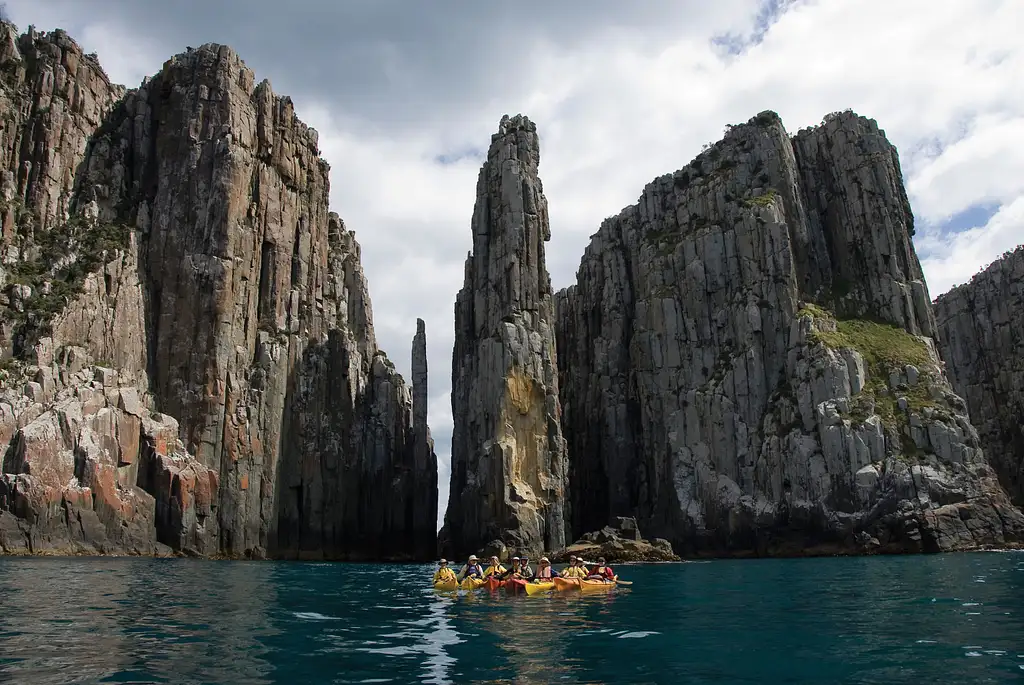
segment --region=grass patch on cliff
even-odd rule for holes
[[[776,199],[779,195],[773,190],[770,189],[763,194],[750,198],[746,199],[742,202],[747,207],[758,207],[762,208],[769,207]]]
[[[899,327],[886,323],[862,319],[840,319],[819,305],[808,303],[801,306],[797,316],[809,316],[817,321],[810,339],[832,349],[850,348],[860,353],[865,365],[864,387],[849,399],[847,410],[841,413],[855,425],[863,425],[871,416],[877,416],[886,430],[890,445],[896,457],[912,462],[922,459],[924,454],[911,437],[911,416],[915,413],[926,418],[949,421],[954,417],[945,399],[936,399],[932,392],[936,379],[934,361],[925,342]],[[908,364],[918,369],[916,383],[905,375]],[[900,375],[895,381],[891,376],[894,372]]]
[[[12,286],[29,286],[31,293],[22,303],[21,312],[10,306],[6,316],[16,324],[15,341],[16,354],[26,355],[41,337],[50,334],[53,319],[64,311],[82,291],[87,276],[103,267],[116,251],[126,249],[129,244],[130,229],[122,225],[107,223],[89,224],[83,217],[76,217],[47,231],[37,231],[23,240],[22,259],[10,268],[8,275],[8,297],[12,297]]]
[[[860,352],[870,373],[881,372],[887,373],[890,367],[903,367],[909,363],[920,368],[930,366],[933,362],[926,344],[903,329],[894,325],[865,319],[838,319],[830,312],[817,305],[805,303],[797,315],[808,315],[820,321],[831,323],[834,330],[817,328],[811,337],[832,349],[850,348]]]

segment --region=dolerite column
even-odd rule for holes
[[[443,539],[446,554],[462,557],[497,539],[519,551],[552,550],[564,546],[567,457],[560,422],[555,343],[553,298],[544,259],[544,243],[551,238],[546,202],[538,174],[539,143],[535,125],[525,116],[503,117],[479,176],[472,226],[474,247],[465,264],[465,283],[456,300],[452,403],[454,420],[451,486]]]
[[[437,542],[436,531],[438,499],[437,478],[437,466],[434,444],[428,424],[428,376],[425,323],[422,319],[417,319],[417,330],[412,342],[412,400],[414,467],[416,476],[414,480],[414,519],[408,527],[415,535],[415,554],[418,559],[431,559],[436,553]]]

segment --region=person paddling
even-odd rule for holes
[[[569,562],[569,566],[561,571],[561,577],[568,578],[586,578],[588,574],[587,570],[576,556],[570,556]]]
[[[524,578],[528,578],[533,576],[534,570],[530,567],[529,562],[529,557],[524,556],[521,561],[521,573]]]
[[[458,575],[458,580],[461,581],[468,577],[472,577],[481,578],[483,574],[483,570],[479,564],[479,558],[475,555],[471,555],[468,559],[468,563],[463,567]]]
[[[591,570],[587,577],[588,579],[595,580],[602,580],[606,582],[610,582],[615,580],[615,576],[611,567],[606,565],[606,561],[604,557],[599,557],[597,566]]]
[[[559,573],[552,568],[547,557],[542,557],[539,561],[539,565],[537,571],[531,576],[530,580],[534,582],[549,580],[554,577],[559,577]]]
[[[520,558],[517,556],[512,558],[511,562],[512,564],[511,568],[507,569],[500,577],[503,579],[512,578],[518,578],[522,577],[521,569]]]
[[[433,583],[436,584],[439,582],[449,582],[457,580],[455,572],[448,566],[448,561],[444,558],[440,559],[438,568],[433,577]]]
[[[490,564],[483,572],[483,577],[487,578],[493,575],[497,578],[501,578],[505,574],[507,570],[500,562],[499,558],[493,555],[490,559]]]

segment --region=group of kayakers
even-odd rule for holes
[[[512,557],[510,568],[505,568],[497,556],[491,556],[489,566],[483,568],[477,555],[470,555],[467,562],[457,574],[450,568],[446,559],[441,559],[433,578],[434,583],[455,581],[460,582],[467,578],[477,578],[483,580],[492,576],[500,580],[517,579],[537,582],[551,579],[557,577],[596,580],[613,583],[615,575],[611,567],[607,565],[604,557],[599,557],[593,568],[588,569],[583,559],[570,555],[568,566],[559,571],[553,569],[547,557],[541,556],[536,571],[532,568],[528,557]]]

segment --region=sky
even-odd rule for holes
[[[1024,45],[1024,2],[1017,0],[587,0],[493,2],[478,0],[174,0],[6,0],[7,15],[20,27],[65,28],[88,51],[95,51],[112,80],[133,87],[175,53],[209,42],[232,45],[260,79],[269,78],[276,93],[292,96],[299,117],[319,131],[322,153],[331,165],[331,203],[361,244],[379,343],[409,381],[411,340],[417,316],[426,321],[429,367],[429,419],[439,460],[440,522],[447,502],[452,423],[450,389],[454,297],[462,285],[478,169],[502,114],[524,113],[536,122],[541,141],[540,174],[549,204],[552,238],[547,247],[547,265],[556,290],[572,283],[584,249],[602,220],[636,201],[646,182],[684,166],[729,123],[740,123],[766,108],[778,111],[791,134],[831,112],[848,108],[876,120],[897,147],[917,224],[915,241],[933,298],[960,283],[1024,240]]]

